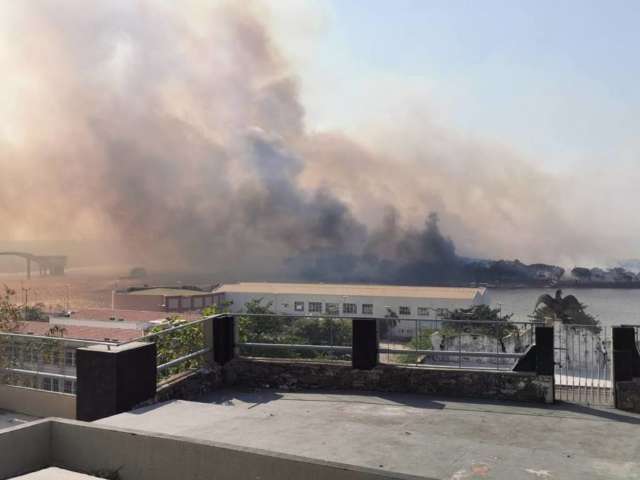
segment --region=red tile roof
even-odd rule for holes
[[[95,327],[68,325],[64,325],[64,337],[78,339],[98,341],[104,341],[108,339],[112,341],[124,342],[138,337],[143,335],[143,331],[132,329],[124,329]],[[25,321],[19,323],[19,329],[14,333],[29,334],[43,336],[54,326],[47,322]]]
[[[165,320],[169,314],[165,312],[137,310],[113,310],[109,308],[92,308],[88,309],[80,309],[73,312],[70,318],[77,319],[90,320],[111,321],[112,316],[118,319],[122,318],[126,321],[135,322],[148,322],[154,320]]]

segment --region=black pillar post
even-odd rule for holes
[[[554,347],[554,331],[553,327],[536,327],[535,333],[536,341],[536,348],[537,352],[536,359],[536,373],[539,375],[544,375],[553,376],[555,372]]]
[[[213,333],[214,355],[214,361],[222,366],[234,358],[235,343],[235,324],[233,316],[225,316],[223,317],[218,317],[213,319]]]
[[[612,327],[613,353],[613,362],[614,382],[625,381],[629,381],[636,377],[640,377],[640,356],[636,344],[635,327]]]
[[[373,319],[363,319],[353,319],[352,338],[352,365],[354,369],[369,370],[375,368],[378,364],[379,350],[378,337],[377,320]]]
[[[156,343],[135,342],[120,346],[96,345],[76,350],[76,374],[77,378],[76,395],[76,415],[78,420],[91,421],[128,411],[136,405],[154,397],[156,392]]]
[[[553,376],[555,372],[554,347],[554,332],[553,327],[535,327],[535,345],[532,345],[526,353],[517,363],[514,367],[512,371],[529,372],[534,372],[540,375],[544,375]]]

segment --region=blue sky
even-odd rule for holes
[[[324,8],[327,17],[322,29],[315,36],[315,46],[302,71],[304,102],[307,108],[309,128],[341,128],[355,134],[366,123],[390,109],[418,108],[427,109],[436,122],[469,134],[506,143],[531,158],[547,170],[569,170],[579,165],[595,170],[612,163],[622,166],[637,163],[639,143],[634,136],[639,127],[640,97],[638,85],[640,71],[640,1],[560,1],[454,0],[444,1],[394,0],[331,0]]]

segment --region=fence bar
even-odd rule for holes
[[[175,366],[195,357],[209,353],[212,349],[208,347],[203,349],[202,349],[189,354],[170,361],[161,365],[157,366],[157,371],[159,372],[171,367]]]

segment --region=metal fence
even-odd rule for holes
[[[204,366],[203,356],[212,351],[212,347],[206,343],[205,324],[212,321],[215,315],[192,321],[177,321],[159,326],[153,331],[143,336],[118,344],[123,345],[142,341],[156,344],[157,356],[157,380],[160,385],[173,376],[196,370]]]
[[[236,318],[236,325],[237,345],[240,355],[273,358],[296,358],[312,360],[337,361],[346,361],[351,359],[352,346],[352,318],[321,315],[307,316],[264,314],[239,314]]]
[[[532,322],[510,322],[487,320],[471,320],[384,318],[379,320],[380,344],[380,362],[391,364],[407,364],[417,366],[441,366],[448,367],[511,370],[517,362],[535,341],[535,326],[540,324]]]
[[[503,322],[499,321],[385,318],[367,318],[378,322],[379,340],[379,359],[381,363],[468,368],[485,368],[510,370],[534,342],[536,322]],[[277,358],[298,358],[312,360],[350,360],[352,351],[352,318],[340,316],[305,316],[262,314],[243,314],[236,317],[239,354],[246,356]]]
[[[591,405],[600,405],[609,406],[613,404],[612,340],[611,327],[601,326],[563,324],[557,321],[554,327],[555,397],[560,400]]]
[[[0,383],[11,385],[74,395],[76,391],[76,350],[82,347],[99,344],[116,345],[108,342],[100,342],[51,336],[42,336],[8,333],[0,333]]]

